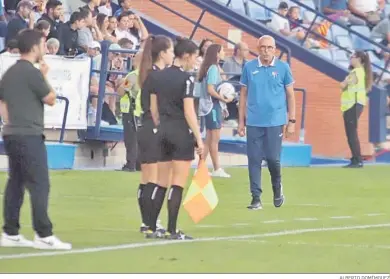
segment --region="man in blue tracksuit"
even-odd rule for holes
[[[295,100],[293,86],[294,82],[290,68],[288,64],[277,59],[275,55],[276,48],[275,41],[271,36],[264,36],[259,39],[258,44],[259,57],[247,63],[244,67],[240,82],[242,86],[239,104],[239,121],[238,132],[240,136],[245,136],[245,125],[247,136],[247,152],[250,183],[250,188],[252,195],[252,201],[248,208],[254,210],[261,209],[262,207],[260,196],[262,192],[261,184],[261,164],[264,157],[267,161],[269,170],[271,175],[271,179],[274,196],[274,206],[279,207],[283,205],[284,201],[281,179],[281,174],[280,157],[281,153],[283,136],[285,131],[287,137],[292,135],[295,130]]]

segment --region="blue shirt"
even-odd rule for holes
[[[348,9],[347,5],[347,1],[345,0],[322,0],[321,3],[321,5],[322,9],[327,8],[333,9],[336,10],[346,10]],[[369,1],[371,0],[367,0],[365,1]]]
[[[294,82],[290,68],[288,64],[276,58],[275,57],[269,66],[263,66],[258,58],[247,63],[244,67],[240,82],[242,85],[247,87],[247,116],[246,123],[248,126],[263,127],[270,127],[279,126],[287,124],[287,110],[286,91],[285,87],[293,84]]]

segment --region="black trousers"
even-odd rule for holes
[[[137,163],[138,154],[137,139],[137,128],[135,120],[133,113],[124,113],[122,114],[123,118],[124,136],[124,141],[126,149],[126,161],[127,161],[126,165],[131,169],[136,169]]]
[[[25,187],[29,190],[32,210],[33,228],[40,237],[52,236],[52,224],[48,215],[48,201],[50,184],[49,179],[46,147],[44,143],[44,136],[32,136],[10,135],[4,137],[5,150],[8,156],[9,162],[9,176],[4,195],[4,222],[3,231],[9,235],[18,235],[20,227],[19,221],[20,217],[20,210],[23,203]]]
[[[352,154],[352,160],[351,158],[352,163],[359,163],[362,161],[360,144],[358,136],[358,121],[363,111],[363,105],[359,104],[356,104],[348,110],[343,113],[344,123],[348,144]]]

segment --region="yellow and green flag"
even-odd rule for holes
[[[193,178],[192,182],[187,192],[183,205],[185,209],[188,213],[194,222],[197,223],[210,214],[216,207],[218,203],[218,197],[211,179],[205,162],[201,159],[199,163],[197,171]]]

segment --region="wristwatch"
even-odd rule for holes
[[[296,122],[296,120],[294,119],[289,119],[289,122],[295,124]]]

